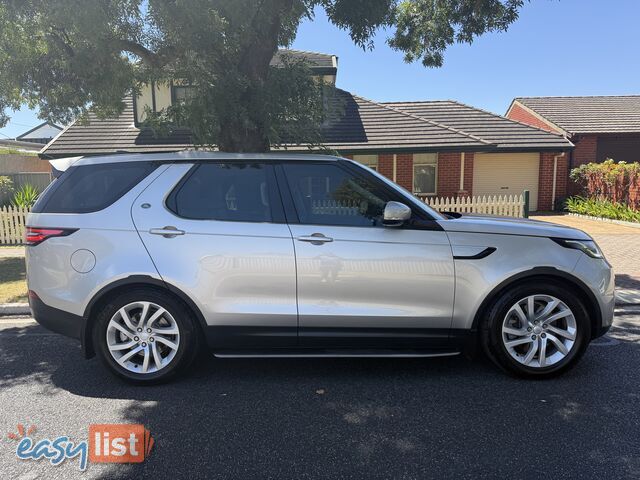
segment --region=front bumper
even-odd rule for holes
[[[591,258],[586,255],[582,255],[573,273],[584,282],[596,302],[598,311],[596,312],[589,312],[598,320],[592,328],[592,338],[596,338],[606,334],[613,322],[615,306],[615,275],[609,263],[604,259],[595,259]]]

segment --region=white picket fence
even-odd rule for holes
[[[0,207],[0,245],[13,245],[22,244],[24,240],[26,216],[29,212],[29,208],[22,208],[11,206]]]
[[[443,197],[428,197],[421,199],[426,203],[437,211],[445,212],[468,213],[474,213],[501,216],[518,217],[525,217],[525,195],[511,195],[509,196],[494,196],[447,198]]]

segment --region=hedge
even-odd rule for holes
[[[616,162],[610,158],[602,163],[593,163],[585,164],[571,171],[571,178],[581,185],[584,190],[584,197],[593,200],[601,201],[607,208],[618,204],[626,206],[633,210],[640,210],[640,163]]]

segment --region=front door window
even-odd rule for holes
[[[384,190],[368,179],[354,175],[338,166],[329,164],[294,164],[285,166],[285,171],[299,219],[301,224],[320,225],[349,226],[357,227],[368,226],[378,227],[382,226],[383,214],[386,203],[391,200]]]

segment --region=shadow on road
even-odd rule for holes
[[[143,464],[117,467],[103,478],[129,478],[140,475],[162,478],[365,478],[514,477],[523,478],[540,472],[539,458],[543,458],[546,475],[560,478],[578,472],[622,478],[640,473],[638,417],[629,418],[629,407],[640,407],[637,368],[620,368],[640,362],[638,343],[621,341],[611,348],[591,347],[580,365],[562,377],[551,381],[525,381],[508,377],[483,361],[472,362],[460,357],[444,359],[305,359],[241,360],[204,357],[185,378],[165,386],[133,387],[109,375],[95,359],[85,361],[75,341],[55,336],[35,336],[44,329],[29,327],[2,330],[0,388],[10,388],[24,382],[39,382],[43,389],[60,390],[84,397],[131,400],[113,423],[144,423],[156,440],[151,457]],[[20,341],[6,341],[11,336],[19,337]]]
[[[615,282],[616,288],[622,288],[627,289],[640,290],[640,278],[632,276],[625,274],[615,274]]]

